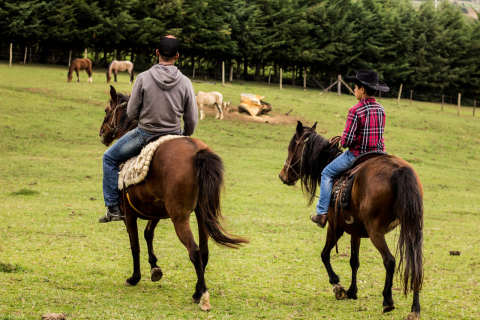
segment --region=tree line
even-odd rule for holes
[[[361,68],[376,70],[388,85],[395,87],[402,83],[417,91],[475,96],[480,89],[480,22],[463,15],[459,7],[444,0],[436,9],[433,1],[426,1],[417,9],[407,0],[110,0],[103,1],[87,0],[5,0],[0,3],[0,43],[3,51],[12,43],[19,47],[28,47],[33,53],[67,55],[70,50],[82,52],[85,47],[92,52],[95,66],[105,66],[113,59],[128,59],[139,65],[153,63],[153,53],[160,38],[170,33],[181,41],[182,68],[193,68],[193,64],[204,70],[220,70],[222,61],[234,66],[234,74],[259,78],[272,69],[272,75],[278,75],[279,67],[301,79],[304,70],[321,79],[350,74]]]

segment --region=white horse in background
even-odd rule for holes
[[[211,107],[215,106],[217,111],[215,119],[219,118],[221,121],[224,115],[223,110],[227,110],[228,112],[231,102],[226,102],[228,103],[223,102],[223,95],[218,92],[209,92],[207,93],[199,91],[196,97],[197,106],[200,111],[200,119],[202,120],[204,117],[204,113],[203,109],[206,105],[206,107]]]
[[[130,83],[131,85],[134,79],[134,66],[132,62],[128,61],[121,61],[113,60],[108,67],[107,74],[107,83],[109,83],[111,79],[111,74],[113,71],[114,77],[114,81],[116,84],[117,80],[117,71],[126,71],[129,73],[130,77]]]

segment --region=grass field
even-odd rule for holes
[[[381,315],[385,272],[381,257],[368,239],[361,242],[358,301],[336,301],[320,256],[327,232],[315,226],[308,218],[314,207],[308,207],[299,187],[285,187],[278,177],[286,156],[287,145],[294,132],[294,124],[287,125],[246,121],[242,118],[215,120],[211,114],[199,123],[194,136],[204,141],[223,158],[226,168],[226,186],[222,206],[227,224],[233,232],[249,238],[251,243],[239,250],[222,249],[211,242],[206,278],[211,296],[212,311],[205,313],[190,302],[196,281],[194,269],[183,246],[176,237],[171,221],[165,220],[158,224],[154,246],[165,277],[159,282],[151,283],[145,242],[141,239],[142,280],[137,287],[124,287],[123,283],[133,272],[128,236],[123,223],[98,224],[96,219],[104,213],[102,190],[102,155],[106,148],[99,142],[98,131],[103,118],[109,90],[103,71],[95,71],[92,83],[86,83],[86,75],[82,74],[80,83],[67,83],[67,68],[39,66],[0,66],[0,319],[41,319],[41,315],[48,312],[67,313],[69,319],[339,319],[403,319],[410,310],[412,295],[406,299],[399,293],[400,282],[395,281],[394,297],[397,309],[386,315]],[[439,105],[413,102],[412,107],[403,102],[398,108],[393,100],[381,99],[387,113],[386,142],[388,152],[408,160],[417,171],[423,183],[425,198],[425,280],[421,298],[423,319],[480,319],[480,178],[480,119],[467,116],[456,117],[456,107],[447,105],[442,113]],[[282,92],[275,86],[244,82],[225,87],[194,83],[195,90],[223,92],[225,99],[237,104],[242,92],[263,94],[274,107],[274,113],[281,114],[293,109],[289,117],[302,117],[308,126],[319,120],[318,130],[327,130],[326,137],[340,134],[345,123],[347,111],[356,102],[352,96],[318,95],[318,91],[287,87]],[[332,255],[333,267],[345,285],[350,286],[349,237],[343,237],[339,242],[340,255]],[[118,92],[130,92],[126,73],[119,76]],[[394,251],[396,231],[387,236],[390,249]],[[449,250],[461,250],[461,256],[449,256]],[[471,108],[464,108],[461,113],[471,115]],[[190,222],[196,234],[195,215]]]

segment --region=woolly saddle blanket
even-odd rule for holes
[[[142,149],[140,154],[128,160],[124,163],[120,165],[120,169],[118,182],[118,186],[119,190],[123,189],[125,184],[126,188],[131,185],[137,184],[143,181],[146,177],[148,173],[150,164],[154,153],[160,145],[169,140],[185,137],[180,135],[165,135],[154,141],[148,144]]]

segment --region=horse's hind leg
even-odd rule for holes
[[[87,82],[93,83],[91,82],[93,82],[92,77],[92,73],[91,68],[87,68],[86,71],[86,72],[88,76],[88,78]]]
[[[190,228],[188,215],[186,219],[172,219],[177,235],[180,240],[188,250],[190,259],[194,265],[197,275],[197,280],[196,293],[200,291],[200,298],[198,302],[194,297],[194,301],[195,303],[199,302],[199,306],[202,310],[206,311],[210,310],[209,297],[204,277],[204,269],[202,261],[201,252],[197,244],[195,243],[192,232]],[[170,214],[174,217],[176,215]]]
[[[149,259],[149,262],[151,266],[151,281],[154,282],[158,281],[162,278],[163,274],[161,268],[157,266],[157,258],[154,253],[153,247],[154,231],[159,221],[160,220],[149,220],[144,232],[144,237],[147,243]]]
[[[413,303],[411,309],[411,313],[408,315],[407,320],[416,320],[420,319],[420,312],[421,310],[419,300],[419,293],[417,290],[414,294]]]
[[[329,278],[329,282],[334,286],[334,290],[337,300],[345,299],[346,293],[345,289],[339,284],[340,280],[338,276],[333,270],[331,265],[330,258],[331,251],[335,246],[335,237],[334,232],[335,232],[331,223],[329,223],[327,234],[327,238],[325,246],[321,254],[321,259],[324,264],[328,274]],[[336,232],[337,236],[337,242],[343,234],[343,230],[337,228]]]
[[[386,272],[385,286],[383,292],[384,299],[383,304],[383,313],[389,312],[395,309],[393,300],[392,295],[392,289],[395,266],[396,262],[394,257],[391,253],[389,249],[385,240],[384,234],[377,234],[379,233],[369,236],[372,242],[382,256],[384,265]]]
[[[205,228],[205,224],[199,207],[195,211],[197,219],[199,234],[200,251],[202,264],[204,274],[207,264],[208,264],[209,254],[208,244],[209,236]],[[201,286],[200,282],[197,282],[195,294],[192,297],[194,302],[199,303],[202,295]]]
[[[352,269],[352,279],[350,288],[347,291],[347,298],[350,299],[357,299],[357,290],[358,292],[357,283],[357,272],[359,268],[360,264],[359,259],[359,250],[360,246],[361,238],[356,237],[352,236],[351,239],[351,250],[350,265]]]
[[[132,254],[133,259],[134,271],[131,277],[127,279],[125,285],[128,286],[133,286],[137,285],[141,278],[140,267],[140,248],[139,243],[137,222],[137,218],[127,214],[124,219],[129,235]]]
[[[112,71],[114,72],[114,81],[116,84],[117,80],[117,70]]]
[[[130,84],[132,84],[134,79],[134,72],[133,67],[132,70],[128,73],[130,73]]]

